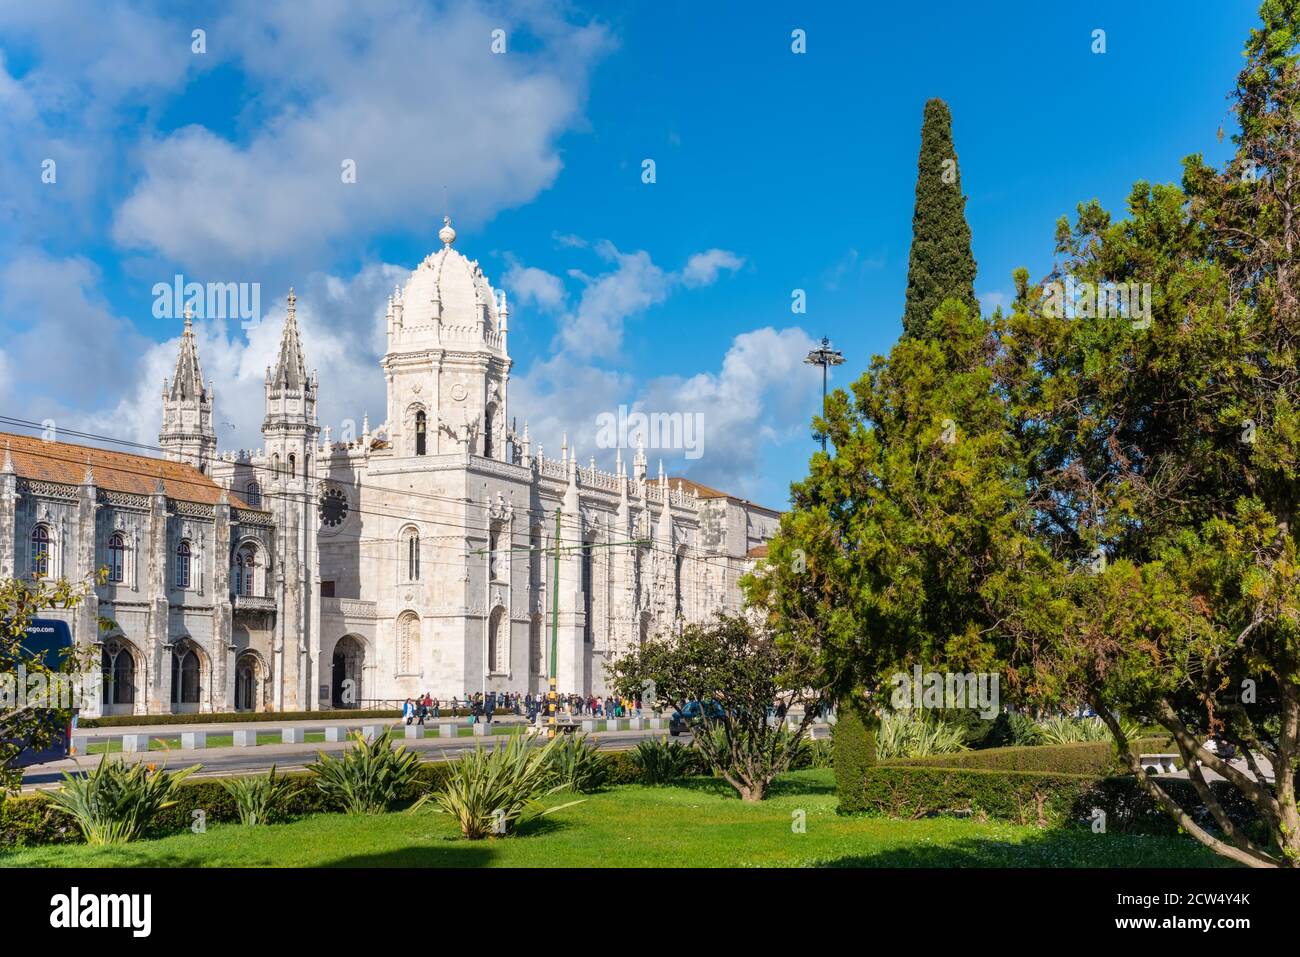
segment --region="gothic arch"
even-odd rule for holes
[[[179,637],[172,643],[169,665],[171,669],[171,709],[173,713],[192,713],[200,711],[210,680],[211,671],[210,662],[200,646],[191,637]]]
[[[235,682],[234,705],[236,711],[265,711],[266,695],[268,687],[269,669],[261,654],[252,649],[245,649],[238,654],[235,666]]]
[[[414,610],[406,610],[397,619],[395,670],[396,675],[420,674],[421,670],[421,619]]]
[[[365,638],[355,634],[346,634],[336,641],[331,652],[331,703],[334,708],[361,708],[365,690],[363,682],[364,672],[367,665],[368,647]]]
[[[509,670],[510,627],[504,606],[498,604],[491,612],[488,621],[488,632],[487,655],[489,674],[506,674]]]
[[[408,405],[403,416],[403,424],[404,444],[403,453],[408,456],[432,454],[431,430],[427,409],[422,402],[413,402]],[[418,426],[420,421],[423,416],[425,452],[421,452],[418,448]]]
[[[104,715],[134,714],[138,703],[145,704],[139,690],[145,685],[145,660],[137,647],[120,633],[116,633],[102,642],[101,655],[101,674],[103,685],[101,703]]]
[[[230,590],[233,595],[246,597],[266,597],[267,570],[266,551],[261,539],[245,536],[231,549],[230,570]]]

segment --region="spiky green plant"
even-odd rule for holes
[[[598,751],[596,744],[588,740],[586,735],[576,734],[557,738],[555,747],[551,754],[551,767],[557,781],[564,789],[579,793],[589,793],[599,789],[605,783],[609,769],[609,758]]]
[[[222,779],[220,783],[235,802],[241,825],[250,826],[268,823],[282,816],[286,802],[300,789],[283,778],[276,776],[276,767],[273,763],[267,775],[263,775]]]
[[[1042,732],[1039,724],[1027,715],[1019,712],[1011,711],[1006,715],[1008,734],[1006,742],[1008,746],[1029,746],[1042,743]]]
[[[963,730],[957,726],[932,717],[926,717],[915,711],[886,713],[882,715],[876,734],[877,757],[884,759],[948,754],[966,750]]]
[[[318,751],[318,760],[306,768],[314,776],[316,788],[338,802],[348,814],[377,814],[386,811],[414,781],[419,769],[419,757],[404,746],[393,749],[392,744],[392,729],[388,728],[369,743],[358,731],[350,735],[355,744],[336,759]]]
[[[525,735],[511,735],[508,742],[490,747],[479,747],[450,762],[446,782],[440,789],[424,795],[412,810],[431,802],[438,812],[448,814],[456,819],[465,838],[474,840],[510,835],[523,823],[577,804],[580,800],[548,808],[541,805],[540,798],[564,789],[564,784],[556,782],[552,762],[559,738],[539,748],[530,747]]]
[[[176,772],[168,772],[142,760],[128,766],[124,761],[103,759],[90,774],[64,772],[64,785],[59,790],[43,792],[44,797],[59,811],[72,817],[89,845],[113,845],[127,843],[140,837],[159,811],[176,803],[173,796],[180,782],[202,767],[198,764]]]
[[[648,785],[660,785],[672,783],[696,772],[699,765],[697,754],[693,749],[678,742],[660,738],[642,741],[638,745],[632,759],[641,772],[641,783]]]
[[[1047,744],[1060,744],[1111,740],[1110,730],[1098,716],[1080,719],[1061,716],[1038,721],[1041,742]],[[1140,735],[1140,728],[1138,724],[1126,718],[1120,718],[1120,725],[1130,742]]]

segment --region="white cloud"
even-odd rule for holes
[[[734,272],[742,267],[745,260],[731,251],[715,248],[691,256],[682,272],[682,282],[689,287],[707,286],[715,282],[722,270]]]
[[[459,226],[481,223],[502,209],[529,201],[553,182],[562,165],[556,141],[560,134],[581,124],[589,68],[610,45],[602,26],[574,25],[529,8],[522,21],[460,5],[433,10],[399,3],[271,5],[248,0],[210,30],[210,48],[217,54],[217,35],[252,80],[266,82],[253,114],[261,121],[238,141],[196,126],[145,143],[140,152],[144,176],[117,212],[113,236],[123,245],[157,252],[195,270],[227,267],[250,260],[314,262],[337,240],[355,247],[364,237],[391,230],[431,231],[447,186],[450,207]],[[490,53],[490,31],[499,27],[539,39],[539,44],[516,43],[504,56]],[[342,182],[343,162],[355,162],[356,183]]]
[[[527,267],[508,256],[509,266],[502,278],[502,285],[512,294],[514,307],[534,305],[543,312],[555,312],[566,304],[567,297],[562,278],[535,267]]]

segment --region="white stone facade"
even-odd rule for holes
[[[168,457],[217,483],[220,502],[183,508],[205,514],[200,539],[212,586],[200,601],[150,588],[142,619],[114,594],[102,594],[98,612],[122,621],[123,642],[141,633],[140,659],[162,661],[162,650],[181,640],[199,649],[200,710],[305,710],[386,702],[429,692],[442,699],[480,691],[542,691],[549,680],[552,608],[558,608],[556,679],[561,692],[603,693],[606,663],[645,637],[742,607],[738,581],[777,526],[779,513],[685,480],[648,477],[644,450],[638,449],[628,470],[620,452],[613,473],[582,466],[564,441],[558,458],[546,457],[509,414],[508,306],[477,266],[454,248],[455,232],[444,223],[441,249],[427,257],[389,301],[387,351],[381,363],[387,386],[387,420],[350,442],[334,442],[317,428],[317,377],[307,372],[292,292],[278,362],[267,371],[263,450],[217,456],[211,422],[211,386],[203,387],[197,353],[187,331],[173,382],[165,391],[162,443]],[[0,564],[30,532],[31,518],[15,521],[13,481],[0,472]],[[133,711],[186,710],[158,680],[141,675]],[[112,524],[111,510],[69,502],[66,525],[80,541],[83,523],[95,523],[97,543]],[[133,519],[165,535],[157,512],[179,509],[164,498]],[[252,572],[244,572],[240,548],[253,552]],[[554,572],[557,514],[562,555]],[[17,498],[23,510],[40,497],[30,492]],[[150,555],[165,551],[146,533]],[[167,518],[168,549],[177,534]]]

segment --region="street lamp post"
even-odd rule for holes
[[[826,414],[826,404],[829,367],[842,364],[845,360],[842,352],[831,349],[831,343],[827,337],[823,337],[819,348],[810,351],[805,360],[805,364],[820,365],[823,372],[823,418]],[[827,446],[827,434],[822,431],[821,436],[822,449],[825,453]]]

